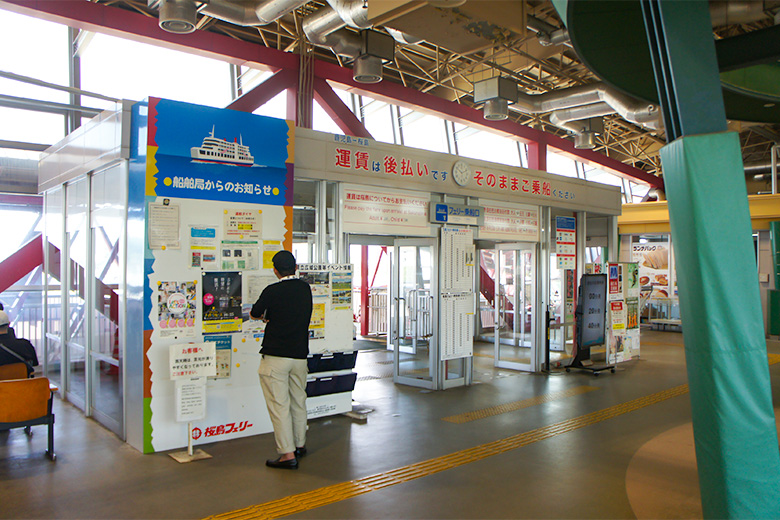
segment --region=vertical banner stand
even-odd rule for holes
[[[211,342],[194,344],[176,344],[170,346],[170,360],[171,378],[175,383],[176,421],[181,422],[187,421],[187,450],[168,454],[179,463],[183,463],[212,458],[209,454],[200,449],[193,451],[192,420],[200,420],[206,418],[206,378],[216,376],[216,352],[215,343]]]

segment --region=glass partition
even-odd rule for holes
[[[58,188],[46,193],[44,205],[45,223],[45,266],[46,334],[44,341],[46,356],[46,376],[52,381],[62,386],[61,375],[63,358],[62,341],[62,314],[61,255],[63,244],[63,218],[64,194],[63,189]]]
[[[66,340],[67,358],[67,366],[65,378],[66,394],[69,400],[83,410],[86,405],[86,347],[87,343],[86,298],[87,294],[86,279],[86,269],[88,258],[88,233],[87,224],[89,204],[88,180],[85,178],[66,185],[66,248],[69,254],[65,254],[62,258],[70,258],[66,263],[66,289],[67,298],[64,329]]]

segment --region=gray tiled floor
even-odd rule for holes
[[[475,385],[435,393],[393,384],[387,374],[389,354],[379,349],[360,353],[358,361],[359,380],[353,398],[373,410],[365,423],[338,416],[310,421],[309,452],[297,472],[270,470],[262,463],[275,452],[271,434],[202,446],[214,458],[181,466],[165,454],[141,455],[67,403],[57,400],[56,464],[42,457],[46,439],[45,428],[39,426],[31,440],[18,430],[0,434],[0,518],[201,518],[376,474],[499,440],[687,383],[680,333],[643,332],[642,358],[619,365],[617,372],[596,378],[586,373],[527,374],[492,368],[489,358],[475,357]],[[626,490],[625,475],[631,458],[646,442],[667,431],[690,421],[690,399],[685,395],[491,457],[294,515],[302,518],[635,518]],[[446,417],[584,386],[595,387],[592,391],[461,424],[441,421]],[[780,402],[780,364],[771,366],[776,402]],[[780,343],[773,342],[769,352],[780,353]]]

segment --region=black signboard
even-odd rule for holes
[[[578,304],[582,309],[581,326],[578,327],[579,336],[578,347],[585,348],[605,344],[606,295],[607,291],[607,276],[603,274],[587,274],[582,276],[580,288],[581,292]]]

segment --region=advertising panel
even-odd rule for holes
[[[639,285],[643,287],[648,286],[653,286],[653,291],[650,298],[666,298],[673,295],[669,288],[669,256],[670,250],[668,241],[659,242],[632,244],[632,261],[638,263]]]

